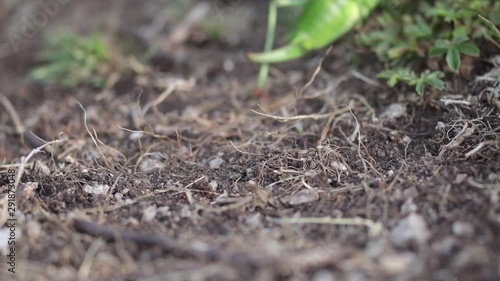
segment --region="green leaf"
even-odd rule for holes
[[[416,77],[415,74],[411,72],[408,68],[405,68],[401,69],[394,69],[386,70],[378,74],[377,77],[389,80],[387,82],[388,86],[393,87],[400,81],[409,83],[408,82],[413,80],[417,78]]]
[[[408,24],[408,25],[404,27],[404,32],[411,38],[431,38],[432,34],[432,30],[428,23],[425,21],[421,15],[417,15],[415,18],[415,23]]]
[[[108,55],[106,51],[106,46],[97,33],[91,36],[81,36],[63,31],[60,31],[47,34],[43,48],[38,57],[43,60],[44,64],[38,66],[30,72],[30,77],[35,80],[40,80],[53,83],[59,83],[68,86],[75,86],[79,84],[96,84],[95,81],[100,79],[99,67],[104,64],[110,63]]]
[[[409,47],[402,44],[399,46],[397,46],[388,50],[387,49],[387,54],[390,59],[393,59],[401,57],[403,54],[409,50]]]
[[[459,69],[461,63],[460,54],[458,50],[456,48],[452,47],[451,49],[450,47],[446,55],[446,61],[451,70],[457,73]]]
[[[457,49],[460,53],[475,57],[477,57],[480,55],[480,51],[478,47],[475,44],[468,42],[464,43],[463,43],[455,47],[457,48]]]
[[[433,47],[429,49],[429,56],[432,57],[440,56],[446,53],[447,53],[448,49],[447,47]]]
[[[421,96],[423,95],[425,86],[423,82],[418,82],[420,83],[417,83],[416,87],[415,87],[417,94]]]
[[[446,85],[443,80],[444,73],[438,72],[425,71],[417,76],[410,69],[421,69],[412,65],[420,66],[424,65],[423,59],[434,57],[443,58],[446,62],[446,68],[456,73],[461,69],[461,56],[465,55],[476,57],[480,55],[479,43],[481,38],[490,41],[499,41],[500,36],[495,26],[500,26],[500,1],[482,0],[456,0],[412,1],[408,0],[392,1],[380,1],[384,11],[381,16],[378,16],[375,24],[367,26],[363,44],[378,56],[389,69],[381,77],[391,86],[401,83],[409,84],[419,94],[423,94],[427,90],[444,90]],[[409,68],[406,74],[400,69]],[[483,19],[477,16],[481,15],[488,20]]]
[[[417,94],[420,90],[422,95],[423,94],[425,85],[418,85],[421,83],[429,85],[434,88],[439,90],[443,90],[445,87],[445,82],[441,79],[444,75],[445,74],[439,71],[435,71],[431,73],[428,69],[422,73],[420,75],[417,82]]]
[[[464,26],[453,30],[453,44],[456,45],[460,44],[468,40],[467,31]]]
[[[392,76],[391,78],[390,76],[387,83],[389,87],[393,87],[397,84],[398,80],[399,80],[397,76]]]
[[[385,70],[387,71],[380,72],[377,76],[378,78],[387,79],[387,85],[390,87],[394,87],[398,82],[400,78],[400,77],[395,71],[389,70]]]
[[[429,49],[428,53],[430,57],[440,56],[445,54],[447,53],[449,48],[450,48],[450,45],[448,44],[443,40],[435,40],[437,41],[433,44],[435,45]]]
[[[433,87],[439,90],[444,90],[445,86],[445,82],[442,80],[438,78],[435,78],[427,80],[427,84],[431,85]]]
[[[435,47],[442,48],[447,48],[449,47],[449,43],[448,43],[443,40],[436,40],[435,44],[434,45]]]

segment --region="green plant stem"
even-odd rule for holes
[[[275,36],[276,25],[277,19],[277,11],[278,5],[277,1],[272,0],[270,4],[269,9],[268,20],[268,24],[266,34],[266,40],[264,50],[264,52],[268,52],[272,50]],[[265,86],[269,71],[270,65],[267,63],[261,65],[258,77],[258,88],[263,89]]]
[[[266,34],[266,38],[264,50],[264,53],[270,52],[273,48],[273,43],[274,43],[276,27],[277,19],[278,8],[286,6],[298,6],[306,4],[309,0],[272,0],[269,5],[268,24]],[[258,88],[263,89],[265,86],[269,71],[270,66],[268,62],[261,65],[258,77]]]

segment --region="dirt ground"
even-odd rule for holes
[[[253,91],[259,67],[246,61],[244,52],[263,48],[267,1],[233,1],[235,7],[221,11],[213,4],[208,15],[224,24],[226,35],[216,39],[193,27],[188,38],[172,51],[160,53],[152,60],[151,71],[139,76],[123,77],[112,89],[98,90],[88,87],[68,88],[30,82],[26,75],[37,62],[35,52],[40,49],[41,33],[62,26],[84,33],[96,29],[122,39],[152,27],[155,20],[164,19],[166,25],[155,32],[144,45],[166,39],[179,20],[168,13],[174,1],[113,1],[68,1],[32,39],[28,40],[18,54],[0,48],[0,92],[4,97],[0,106],[0,207],[2,211],[0,280],[52,281],[61,280],[310,280],[319,281],[342,280],[500,280],[500,87],[497,79],[500,66],[499,48],[485,44],[481,58],[465,61],[460,75],[448,74],[445,92],[428,91],[422,98],[406,87],[389,88],[375,78],[381,66],[372,55],[363,54],[355,71],[352,65],[352,35],[336,45],[311,85],[304,89],[326,51],[315,52],[295,62],[273,66],[269,93]],[[8,30],[22,27],[25,19],[41,8],[33,1],[5,1],[0,4],[0,39],[8,41]],[[16,175],[22,175],[15,197],[15,274],[9,271],[9,239],[8,192]],[[46,141],[61,140],[32,155],[24,165],[22,158],[44,143],[33,134]],[[13,111],[18,114],[25,133],[20,134]]]

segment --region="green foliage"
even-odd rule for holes
[[[393,87],[399,82],[403,82],[411,86],[415,86],[417,94],[422,95],[424,94],[426,84],[439,90],[443,90],[445,88],[445,84],[443,80],[441,80],[444,74],[439,71],[430,72],[429,70],[426,70],[418,76],[412,71],[407,68],[398,68],[400,69],[387,70],[380,73],[377,77],[387,79],[389,87]]]
[[[423,93],[425,84],[439,90],[445,86],[441,78],[444,73],[425,71],[419,75],[414,74],[411,69],[416,70],[424,60],[429,58],[438,59],[444,58],[449,69],[454,72],[458,73],[463,55],[479,57],[480,51],[476,43],[480,39],[493,41],[499,38],[495,30],[479,17],[480,15],[492,21],[498,25],[500,20],[500,2],[492,0],[456,0],[416,1],[404,0],[396,1],[386,0],[381,3],[382,12],[371,25],[368,33],[358,36],[358,42],[373,51],[386,66],[386,71],[380,74],[381,78],[388,79],[388,84],[393,87],[398,81],[414,86],[419,94]]]
[[[105,80],[101,72],[110,59],[106,50],[106,46],[98,33],[87,37],[80,36],[64,31],[58,31],[47,35],[42,50],[39,54],[38,58],[46,63],[39,66],[32,70],[30,77],[37,81],[42,81],[52,83],[61,84],[65,86],[72,87],[83,84],[99,87],[104,86]]]
[[[431,57],[440,56],[446,54],[446,60],[448,65],[453,72],[458,72],[461,62],[460,53],[476,57],[479,56],[480,51],[478,47],[474,44],[466,41],[470,38],[465,34],[464,29],[456,29],[453,33],[453,38],[451,41],[447,41],[440,39],[436,40],[434,47],[429,49],[429,54]]]

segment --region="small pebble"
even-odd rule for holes
[[[208,184],[211,190],[215,192],[216,190],[217,192],[218,185],[217,181],[214,180],[212,181]]]
[[[222,158],[218,157],[215,158],[209,161],[209,167],[212,169],[219,169],[224,162],[225,162]]]
[[[142,213],[142,221],[146,222],[150,222],[151,221],[156,217],[157,211],[157,207],[154,205],[153,205],[145,208]]]
[[[474,234],[474,228],[471,224],[464,222],[457,221],[452,224],[452,230],[453,234],[457,236],[468,237],[472,237]]]
[[[430,236],[430,232],[424,219],[422,216],[415,213],[412,213],[400,221],[396,227],[391,230],[390,236],[390,240],[395,246],[400,247],[405,247],[409,246],[413,241],[420,245],[425,244],[429,240]]]

